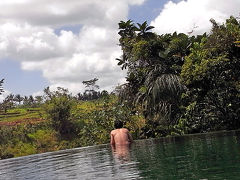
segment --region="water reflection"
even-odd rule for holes
[[[139,172],[135,161],[131,161],[129,147],[116,148],[112,152],[110,145],[104,145],[92,147],[84,148],[55,152],[23,157],[4,160],[0,161],[0,179],[8,180],[17,179],[15,180],[32,179],[30,180],[49,179],[47,180],[56,179],[62,180],[69,179],[105,179],[139,179]]]
[[[112,150],[114,158],[115,158],[115,160],[120,162],[121,163],[125,163],[130,162],[131,158],[130,157],[130,146],[132,145],[128,144],[125,144],[127,145],[111,145]]]
[[[224,133],[199,135],[145,140],[136,141],[132,146],[115,146],[105,145],[74,149],[49,153],[35,155],[18,158],[8,159],[0,161],[0,180],[18,180],[29,179],[33,180],[46,179],[50,180],[55,179],[84,179],[158,179],[239,179],[240,173],[240,133],[236,132]]]

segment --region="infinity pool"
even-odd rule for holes
[[[143,140],[136,141],[131,147],[127,147],[113,148],[109,145],[104,145],[73,149],[41,154],[3,160],[0,160],[0,180],[30,179],[33,180],[45,179],[49,180],[88,179],[153,179],[187,179],[185,180],[194,179],[210,180],[217,179],[240,179],[240,131],[232,131],[230,132],[224,132],[204,134],[192,135],[177,137]]]

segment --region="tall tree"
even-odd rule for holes
[[[181,94],[184,90],[184,86],[180,81],[179,75],[181,71],[181,67],[184,61],[184,56],[189,53],[193,41],[197,41],[195,37],[191,38],[184,34],[177,34],[177,33],[161,35],[160,36],[148,31],[155,27],[149,26],[145,22],[136,26],[128,21],[126,23],[120,22],[119,27],[121,36],[119,40],[123,53],[121,59],[116,59],[120,62],[117,64],[123,68],[121,69],[127,68],[127,83],[122,86],[122,91],[120,92],[120,96],[124,100],[129,102],[130,107],[138,107],[139,105],[142,107],[144,116],[146,117],[148,126],[145,132],[152,132],[147,134],[147,136],[164,135],[170,132],[158,131],[154,131],[157,129],[161,129],[161,126],[168,127],[164,129],[169,129],[174,126],[177,122],[179,111],[179,105]],[[130,31],[127,29],[131,29],[131,36],[128,35]],[[123,24],[127,24],[129,26],[120,26]],[[128,28],[130,27],[136,27],[134,28]]]
[[[4,91],[2,85],[4,81],[4,79],[3,79],[1,80],[0,81],[0,96]]]
[[[90,100],[99,98],[100,93],[96,91],[99,89],[99,86],[95,83],[99,80],[96,78],[92,78],[94,79],[84,81],[82,82],[85,86],[86,89],[84,93],[85,98],[83,99],[88,99]],[[88,98],[85,97],[88,96]]]
[[[185,110],[185,117],[180,121],[188,127],[187,132],[205,132],[214,130],[229,129],[235,129],[240,128],[240,70],[240,49],[239,45],[240,35],[240,24],[234,17],[230,17],[225,24],[218,25],[214,20],[211,20],[212,24],[212,30],[208,37],[202,39],[201,43],[196,43],[195,42],[190,54],[186,58],[181,74],[182,81],[188,86],[188,91],[184,94],[183,99]]]
[[[20,105],[23,100],[23,97],[19,94],[17,94],[16,96],[15,94],[14,101],[18,102],[18,105]]]
[[[47,115],[47,116],[50,120],[52,126],[56,131],[60,133],[60,135],[65,135],[70,133],[74,133],[73,130],[73,126],[71,116],[71,111],[74,103],[70,93],[69,95],[68,90],[60,87],[59,88],[58,86],[57,91],[50,92],[52,91],[45,91],[46,95],[50,98],[46,100],[46,101],[43,107]],[[51,94],[51,96],[48,95]]]
[[[154,28],[154,26],[148,26],[147,21],[145,21],[145,22],[141,24],[139,23],[137,23],[138,27],[137,26],[135,30],[138,31],[139,31],[138,36],[143,36],[145,39],[148,35],[149,36],[153,35],[153,33],[148,31]]]
[[[30,95],[28,99],[30,105],[32,105],[36,102],[35,101],[32,95]]]
[[[35,96],[35,100],[38,105],[42,104],[43,102],[43,96],[42,96],[38,95],[40,96]]]
[[[84,81],[82,82],[88,90],[89,91],[94,91],[95,89],[99,89],[99,86],[95,83],[99,80],[96,78],[92,78],[94,79]]]
[[[29,105],[28,96],[24,96],[23,99],[23,105]]]
[[[3,101],[1,104],[1,109],[3,109],[5,113],[6,113],[8,109],[12,108],[14,105],[14,95],[13,94],[9,94]]]

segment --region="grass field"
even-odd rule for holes
[[[3,125],[11,126],[24,123],[34,123],[42,121],[46,118],[43,117],[45,117],[43,111],[39,108],[13,108],[15,109],[10,109],[5,113],[4,111],[0,111],[0,126],[5,126]]]

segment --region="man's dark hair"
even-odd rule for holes
[[[114,123],[114,127],[117,129],[124,127],[123,126],[123,122],[118,120],[117,119]]]

